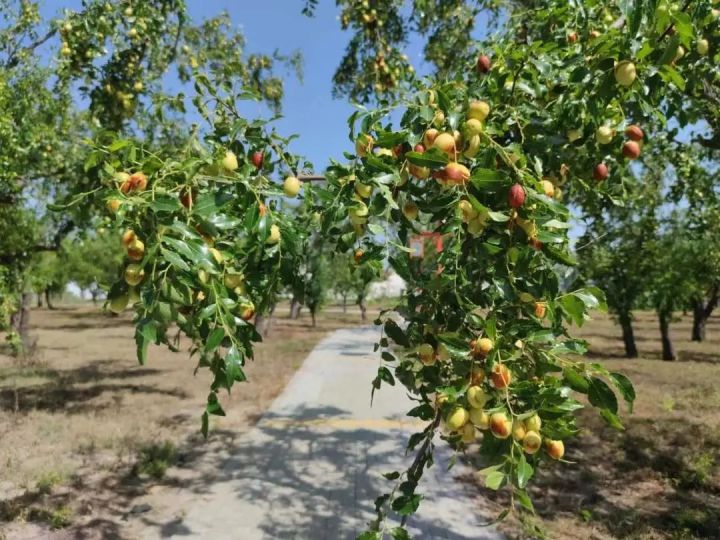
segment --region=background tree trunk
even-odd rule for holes
[[[34,345],[29,336],[30,306],[31,302],[31,293],[23,292],[21,296],[21,302],[18,309],[11,317],[11,325],[14,332],[19,336],[20,344],[20,353],[27,356],[31,354]]]
[[[693,322],[691,340],[700,342],[704,341],[706,337],[706,328],[707,322],[713,311],[717,306],[720,299],[720,287],[717,286],[712,289],[706,305],[703,298],[697,298],[694,303],[693,308]]]
[[[342,301],[343,313],[347,313],[347,293],[343,293],[345,294],[342,294]]]
[[[43,306],[43,298],[41,293],[39,291],[37,294],[36,292],[37,300],[37,305],[36,303],[37,308],[42,308]]]
[[[676,359],[669,333],[669,325],[671,314],[664,311],[658,312],[662,344],[662,356],[663,360],[670,361],[676,360]]]
[[[626,357],[631,358],[638,358],[638,353],[633,330],[631,313],[629,312],[619,313],[619,320],[622,330]]]
[[[361,312],[361,319],[364,323],[367,319],[367,307],[365,301],[365,295],[359,295],[357,303]]]
[[[46,289],[44,295],[45,293],[46,306],[47,304],[48,309],[55,309],[55,306],[52,304],[50,290]]]
[[[302,305],[298,299],[294,295],[291,301],[290,312],[290,318],[294,320],[298,318],[302,309]]]
[[[255,317],[255,325],[258,333],[264,337],[268,335],[270,330],[273,315],[275,308],[275,304],[271,304],[268,309],[266,313],[257,313]]]

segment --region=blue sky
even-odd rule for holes
[[[286,92],[283,104],[283,118],[276,123],[278,132],[284,135],[297,134],[302,135],[292,143],[291,150],[308,158],[315,166],[316,171],[322,171],[331,157],[342,160],[342,152],[353,148],[347,137],[347,119],[354,109],[346,99],[332,99],[332,76],[343,54],[351,33],[342,31],[338,20],[339,12],[334,0],[321,0],[313,18],[301,15],[304,0],[265,0],[258,2],[231,0],[187,0],[191,16],[195,22],[228,11],[235,25],[243,30],[246,40],[246,52],[271,53],[276,50],[286,54],[299,49],[304,57],[304,81],[302,85],[289,71],[286,75]],[[423,42],[413,38],[404,51],[420,74],[429,73],[429,67],[422,60]],[[57,16],[64,8],[75,10],[83,9],[80,0],[55,1],[46,0],[42,13],[47,17]],[[259,104],[253,108],[242,107],[251,116],[268,116],[268,110]]]

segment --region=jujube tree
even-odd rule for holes
[[[408,537],[404,527],[390,529],[385,520],[390,508],[405,518],[417,510],[422,497],[416,492],[424,469],[431,465],[436,432],[456,451],[477,451],[488,465],[483,471],[487,487],[511,489],[511,504],[533,509],[525,488],[538,466],[563,458],[566,440],[578,432],[574,412],[582,406],[571,393],[583,393],[609,424],[620,429],[618,394],[631,405],[635,396],[630,380],[597,364],[577,360],[587,347],[569,334],[568,323],[583,324],[592,309],[605,307],[604,296],[595,286],[563,291],[558,268],[577,264],[568,239],[570,204],[590,214],[632,197],[638,178],[629,164],[642,156],[670,117],[685,125],[703,117],[698,110],[685,117],[682,103],[715,77],[704,54],[714,49],[715,14],[708,1],[676,10],[654,2],[588,2],[573,10],[563,1],[509,3],[507,22],[497,36],[472,46],[469,24],[452,35],[459,48],[445,66],[437,38],[427,49],[442,77],[416,79],[396,45],[405,39],[403,20],[416,17],[421,33],[448,28],[449,13],[476,13],[466,2],[416,2],[408,13],[399,3],[343,2],[343,24],[356,31],[338,76],[357,71],[357,78],[335,78],[341,91],[378,105],[350,117],[352,153],[328,166],[325,185],[287,184],[286,177],[299,178],[306,165],[286,150],[287,141],[261,121],[247,120],[236,106],[241,99],[269,97],[232,71],[190,62],[196,93],[192,101],[207,125],[179,139],[101,134],[84,162],[96,185],[90,197],[107,205],[118,228],[126,230],[126,260],[110,293],[111,310],[134,304],[138,358],[144,362],[151,342],[176,346],[168,331],[173,324],[192,340],[199,367],[208,368],[213,376],[201,427],[207,435],[210,414],[224,414],[217,393],[245,379],[242,368],[260,337],[250,320],[272,302],[281,284],[291,281],[300,248],[313,232],[305,223],[279,211],[279,197],[317,197],[321,238],[362,265],[378,268],[384,258],[408,282],[408,293],[377,321],[384,331],[378,343],[383,361],[372,387],[400,382],[418,403],[408,414],[426,420],[427,428],[411,437],[407,446],[416,456],[408,471],[387,474],[397,485],[376,501],[378,518],[361,538]],[[407,246],[410,234],[437,233],[445,241],[434,272],[410,264]],[[689,49],[700,38],[690,63],[677,62],[679,47]]]

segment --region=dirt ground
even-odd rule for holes
[[[52,538],[114,538],[120,533],[116,522],[139,510],[132,501],[152,488],[168,465],[188,460],[216,445],[222,445],[256,422],[317,342],[331,330],[360,323],[358,313],[336,313],[319,317],[317,327],[311,327],[309,316],[293,321],[285,318],[285,309],[280,309],[267,341],[258,347],[256,358],[245,369],[250,385],[237,385],[231,395],[221,398],[227,417],[212,417],[210,441],[205,443],[199,433],[200,420],[211,379],[206,369],[193,376],[195,362],[186,352],[174,353],[162,347],[151,347],[146,367],[137,365],[130,314],[113,319],[88,306],[69,306],[52,311],[41,309],[33,310],[31,318],[33,335],[38,339],[38,350],[31,360],[20,362],[0,353],[0,539],[50,538],[50,529],[64,529],[64,533],[53,533]]]
[[[268,341],[259,347],[256,361],[246,369],[251,385],[241,385],[222,401],[229,416],[213,420],[210,441],[204,443],[198,429],[209,382],[206,371],[193,376],[194,361],[185,353],[172,353],[160,347],[151,349],[148,366],[137,366],[129,316],[110,318],[89,307],[75,306],[54,311],[34,310],[32,323],[40,347],[32,361],[22,364],[0,353],[0,539],[92,539],[125,537],[123,524],[145,509],[135,501],[162,487],[160,478],[168,465],[177,464],[190,481],[202,466],[203,455],[232,448],[233,441],[257,420],[313,347],[329,330],[359,323],[357,313],[342,314],[337,308],[319,318],[317,328],[311,328],[307,317],[294,322],[283,317],[286,307],[281,309]],[[639,314],[635,329],[642,359],[624,360],[618,328],[606,317],[599,317],[577,332],[591,343],[590,357],[632,377],[638,394],[634,415],[623,414],[627,431],[619,433],[607,427],[590,409],[581,414],[582,435],[566,443],[568,464],[550,464],[531,485],[537,516],[512,516],[500,526],[509,538],[588,539],[659,539],[720,538],[720,336],[720,316],[711,320],[706,343],[689,342],[690,322],[686,317],[672,326],[679,361],[661,362],[656,319],[650,314]],[[502,495],[482,490],[501,512],[505,501]]]
[[[579,423],[584,429],[581,436],[566,442],[566,459],[573,463],[552,463],[532,481],[530,490],[537,513],[536,517],[512,517],[500,527],[511,538],[538,538],[578,540],[619,538],[638,539],[663,539],[720,538],[720,317],[713,318],[708,329],[708,341],[700,344],[690,341],[691,317],[684,317],[672,325],[671,331],[679,359],[675,362],[662,362],[657,321],[651,313],[639,313],[634,326],[641,359],[625,360],[618,328],[606,317],[600,316],[576,333],[591,342],[591,360],[601,362],[612,370],[625,373],[634,383],[638,395],[632,416],[625,410],[622,416],[626,430],[618,432],[606,426],[598,414],[589,409],[582,412]],[[495,495],[498,514],[506,501],[502,495]]]

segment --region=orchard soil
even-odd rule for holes
[[[204,370],[193,376],[195,362],[185,351],[176,354],[159,347],[151,348],[147,366],[137,366],[129,314],[111,318],[88,306],[74,305],[52,311],[37,309],[32,312],[33,334],[39,341],[36,355],[25,361],[14,360],[0,351],[0,540],[40,538],[89,540],[122,537],[122,520],[144,509],[133,501],[163,485],[163,469],[174,464],[189,468],[202,460],[202,454],[231,443],[254,424],[317,342],[331,330],[361,323],[357,308],[333,308],[320,315],[315,329],[306,314],[298,320],[287,319],[288,306],[279,308],[267,341],[259,346],[256,359],[245,370],[251,383],[239,386],[222,399],[229,416],[211,421],[215,436],[206,444],[199,434],[199,419],[210,383]],[[511,538],[588,539],[630,538],[653,539],[720,538],[720,316],[711,319],[706,343],[690,342],[690,320],[686,316],[671,326],[679,361],[660,361],[659,329],[653,314],[639,313],[635,327],[641,359],[625,360],[618,328],[601,314],[577,332],[591,343],[590,359],[627,374],[634,382],[639,396],[632,416],[622,411],[626,429],[622,434],[610,429],[590,410],[581,414],[582,435],[566,442],[568,464],[552,463],[530,484],[538,516],[521,518],[513,516],[499,526]],[[492,498],[498,513],[507,500],[482,488],[481,493]],[[369,322],[377,313],[375,306],[368,311]],[[459,480],[478,483],[473,476]]]
[[[583,430],[579,437],[566,441],[565,459],[572,463],[549,463],[530,484],[537,517],[512,517],[500,526],[509,538],[537,538],[577,540],[632,539],[682,539],[703,538],[720,539],[720,316],[709,321],[706,343],[691,342],[691,317],[681,317],[670,326],[678,361],[662,362],[658,321],[652,313],[638,313],[634,324],[640,359],[626,359],[618,327],[606,316],[598,315],[583,327],[572,332],[590,341],[590,361],[599,361],[611,370],[626,373],[634,383],[638,397],[632,414],[621,404],[622,419],[626,430],[618,432],[608,427],[595,411],[581,411],[579,423]],[[503,494],[493,494],[498,514],[507,501]]]
[[[182,342],[182,352],[173,353],[163,347],[151,347],[146,366],[137,365],[130,311],[114,318],[91,306],[66,305],[54,310],[34,309],[31,316],[32,334],[38,340],[36,353],[27,360],[12,359],[0,348],[0,540],[40,538],[114,538],[122,535],[117,523],[126,515],[143,509],[133,508],[133,500],[158,484],[167,465],[190,461],[215,444],[228,444],[256,422],[315,345],[331,330],[361,324],[359,311],[351,308],[346,315],[339,308],[318,317],[316,328],[311,326],[309,315],[303,313],[298,321],[287,319],[288,306],[279,306],[266,341],[258,346],[255,362],[249,362],[245,371],[250,383],[236,386],[231,395],[220,398],[228,416],[211,418],[211,431],[218,435],[205,444],[200,434],[200,419],[211,380],[206,369],[193,376],[196,360],[187,353],[189,342]],[[368,317],[377,316],[377,310],[368,310]]]

